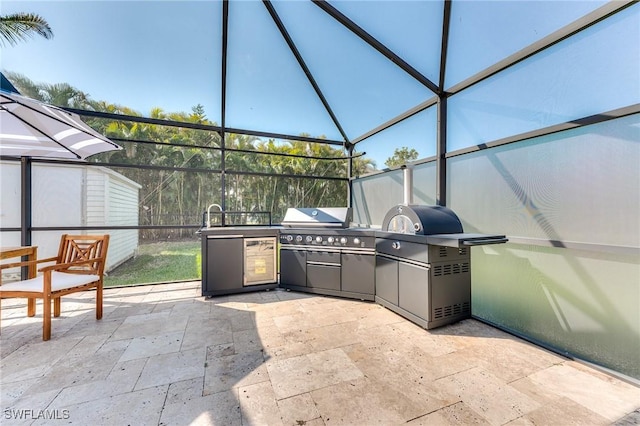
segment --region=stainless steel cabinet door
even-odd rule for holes
[[[376,267],[375,272],[376,276],[375,283],[375,296],[381,298],[394,305],[398,306],[398,261],[376,256]]]
[[[342,266],[341,275],[342,273],[341,286],[342,291],[349,292],[373,295],[375,291],[375,256],[371,254],[342,253]]]
[[[299,286],[306,287],[306,251],[290,250],[286,250],[284,249],[280,251],[280,284],[283,285]]]
[[[431,321],[430,310],[430,300],[429,268],[400,262],[398,267],[399,281],[399,306],[409,312],[427,321]]]
[[[209,292],[221,290],[237,289],[243,287],[243,242],[242,238],[208,238],[207,242],[206,277],[204,277],[205,283],[205,292]]]

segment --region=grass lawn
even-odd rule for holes
[[[141,284],[146,283],[167,282],[183,280],[199,280],[201,275],[201,242],[197,241],[179,241],[159,242],[139,245],[138,255],[108,273],[104,281],[105,287]]]

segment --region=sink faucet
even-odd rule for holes
[[[207,220],[206,227],[209,228],[210,228],[210,216],[211,210],[213,207],[217,207],[220,212],[224,212],[223,211],[222,207],[218,204],[214,204],[216,203],[209,205],[207,209]]]

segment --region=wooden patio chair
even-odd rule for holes
[[[65,235],[61,237],[58,255],[54,257],[11,263],[0,265],[0,270],[12,267],[28,266],[34,271],[33,264],[48,263],[54,263],[39,269],[40,275],[24,280],[0,285],[0,300],[4,298],[28,298],[27,315],[31,317],[35,315],[37,298],[43,299],[43,340],[49,340],[51,336],[51,305],[53,301],[53,317],[59,317],[61,310],[61,297],[65,295],[96,288],[96,319],[102,319],[103,297],[103,277],[109,240],[109,235]]]

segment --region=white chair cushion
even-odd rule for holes
[[[52,273],[52,283],[51,287],[52,291],[57,291],[87,284],[96,281],[100,278],[98,275],[93,275],[73,274],[54,271]],[[39,292],[43,292],[44,280],[44,276],[38,276],[38,277],[31,279],[4,284],[0,286],[0,291],[16,291]]]

